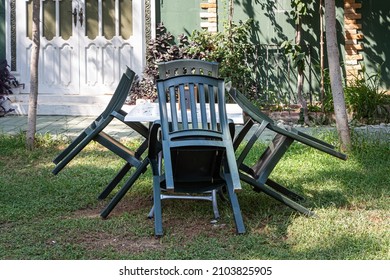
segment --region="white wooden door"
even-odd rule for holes
[[[39,72],[39,93],[94,95],[110,93],[114,91],[127,64],[132,70],[141,75],[144,65],[144,53],[145,45],[143,36],[144,24],[144,1],[140,0],[41,0],[41,42]],[[27,0],[16,1],[17,35],[17,45],[18,55],[17,64],[20,71],[20,81],[26,84],[25,92],[29,92],[31,38],[32,0]]]

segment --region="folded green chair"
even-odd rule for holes
[[[236,192],[241,189],[240,180],[236,163],[229,125],[226,113],[224,83],[223,79],[201,75],[181,75],[157,81],[160,121],[155,122],[151,130],[149,149],[149,157],[153,174],[153,187],[155,230],[155,236],[163,235],[162,220],[161,189],[177,194],[184,193],[202,193],[218,189],[225,186],[232,206],[237,232],[244,233],[245,229],[243,222]],[[196,94],[200,102],[196,103]],[[186,94],[190,99],[185,100]],[[178,107],[178,100],[180,104],[180,111]],[[163,156],[159,156],[161,149]],[[161,158],[163,163],[158,163]]]
[[[96,141],[119,156],[126,161],[125,165],[121,168],[119,172],[103,191],[98,198],[103,200],[117,185],[133,166],[137,168],[143,165],[143,161],[141,159],[141,155],[147,150],[147,141],[144,141],[135,152],[126,147],[117,140],[103,131],[111,122],[114,118],[124,123],[135,130],[146,139],[149,133],[148,128],[141,124],[129,123],[124,122],[124,118],[127,113],[121,109],[130,91],[135,75],[133,71],[127,67],[126,71],[122,76],[118,85],[110,101],[103,112],[71,142],[71,144],[62,151],[53,161],[56,165],[52,172],[53,174],[57,174],[92,141]]]
[[[249,139],[240,153],[237,158],[237,164],[240,171],[240,179],[251,185],[257,191],[261,191],[301,213],[310,216],[315,213],[297,203],[304,199],[301,195],[297,194],[271,179],[269,177],[275,167],[291,145],[295,141],[299,142],[343,160],[347,159],[346,155],[337,151],[335,147],[321,140],[299,131],[293,128],[288,128],[279,126],[270,118],[266,115],[240,92],[228,84],[227,88],[230,95],[233,99],[243,110],[243,111],[249,118],[242,129],[234,139],[234,147],[236,151],[250,130],[254,133]],[[273,131],[275,135],[272,141],[266,150],[260,155],[258,160],[254,165],[250,167],[244,163],[245,159],[255,143],[266,129]],[[254,124],[258,124],[258,127],[253,131],[251,129]]]

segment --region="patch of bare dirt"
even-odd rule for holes
[[[140,253],[152,250],[161,250],[165,247],[160,241],[160,240],[153,237],[147,237],[143,238],[132,236],[129,234],[124,234],[119,236],[115,236],[111,234],[103,232],[92,232],[94,233],[83,234],[77,242],[87,249],[94,250],[103,250],[109,248],[114,250],[118,252],[135,253]]]
[[[230,221],[224,221],[224,219],[214,220],[210,209],[210,216],[191,216],[190,213],[195,210],[191,209],[192,201],[180,201],[180,203],[173,201],[164,201],[163,210],[163,224],[164,236],[161,238],[157,238],[152,235],[141,237],[129,231],[124,231],[117,235],[111,232],[99,231],[95,231],[79,233],[76,242],[87,249],[92,250],[101,250],[108,249],[120,252],[132,253],[137,254],[154,250],[158,251],[168,247],[170,242],[166,243],[167,238],[176,238],[182,241],[181,246],[184,246],[198,236],[220,238],[226,235],[235,235],[235,229],[234,224]],[[138,216],[141,209],[145,216],[145,223],[148,223],[153,229],[154,223],[147,220],[147,215],[152,206],[152,201],[150,197],[134,196],[126,196],[117,205],[107,218],[111,220],[124,214],[136,211]],[[110,200],[104,200],[91,207],[75,211],[70,218],[95,218],[100,219],[100,213]]]
[[[147,209],[152,207],[152,203],[150,198],[148,198],[137,196],[132,197],[124,197],[115,207],[110,214],[109,217],[121,216],[124,213],[130,213],[137,210],[142,209]],[[107,206],[111,199],[107,199],[101,201],[95,206],[82,209],[75,211],[72,218],[93,218],[100,217],[100,212]],[[146,212],[145,216],[148,214]]]
[[[235,234],[235,228],[221,220],[217,221],[213,219],[205,217],[200,218],[198,217],[193,219],[186,217],[181,218],[175,217],[167,217],[163,215],[163,228],[165,232],[172,236],[179,236],[186,240],[190,242],[195,238],[201,235],[208,238],[213,237],[219,237],[223,236],[227,234]]]

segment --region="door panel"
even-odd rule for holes
[[[122,30],[127,30],[128,34],[133,34],[133,19],[127,20],[123,20],[120,14],[133,15],[133,10],[144,1],[120,0],[110,0],[106,1],[98,0],[87,0],[80,7],[85,13],[85,25],[79,27],[80,33],[80,70],[81,76],[80,87],[80,91],[86,93],[91,90],[96,94],[103,94],[112,92],[118,83],[121,74],[127,65],[133,69],[137,68],[137,61],[135,58],[134,48],[140,45],[143,41],[138,42],[134,35],[124,39],[121,33]],[[142,34],[142,30],[137,32]]]
[[[112,93],[115,89],[123,72],[127,66],[131,67],[137,74],[141,75],[144,65],[144,41],[143,37],[144,1],[137,0],[41,0],[41,44],[39,68],[39,93],[82,94],[94,95]],[[17,33],[17,46],[19,55],[17,65],[20,70],[20,81],[26,84],[25,92],[29,92],[31,41],[32,1],[28,0],[16,1]]]
[[[72,15],[71,13],[73,2],[72,0],[46,0],[41,2],[41,23],[40,27],[41,33],[41,43],[39,65],[39,93],[50,93],[79,94],[79,80],[78,37],[73,35],[74,31],[72,24]],[[17,68],[21,69],[21,75],[20,80],[26,85],[24,92],[28,93],[30,90],[30,62],[32,42],[31,26],[32,18],[32,1],[16,1],[17,23],[18,37],[17,44],[17,48],[20,54]],[[25,30],[23,26],[27,27]]]
[[[56,37],[56,6],[54,1],[44,1],[43,3],[42,1],[43,9],[43,20],[42,18],[43,25],[42,36],[49,40],[49,41]],[[64,21],[60,19],[60,22],[64,22]]]

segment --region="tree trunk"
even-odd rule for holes
[[[297,94],[298,100],[301,105],[303,112],[304,123],[307,125],[311,125],[310,124],[308,113],[308,109],[306,100],[303,95],[304,77],[304,68],[305,62],[298,64],[298,73],[297,90]],[[302,24],[301,19],[300,17],[296,26],[295,42],[300,48],[302,51],[302,42],[301,38],[302,34]]]
[[[336,125],[341,145],[341,149],[346,152],[351,146],[350,130],[349,129],[343,89],[339,58],[339,52],[337,40],[336,27],[336,23],[335,0],[325,0],[325,8],[326,30],[326,38],[328,59],[331,87],[334,104],[334,109],[336,121]]]
[[[33,17],[32,28],[32,49],[31,53],[30,80],[30,92],[29,96],[28,117],[28,124],[26,138],[26,147],[30,150],[34,149],[36,129],[37,104],[38,94],[38,64],[39,60],[40,38],[40,31],[39,27],[40,23],[40,0],[33,0],[33,12],[32,19]]]
[[[231,31],[233,19],[234,11],[234,2],[233,0],[229,0],[229,7],[228,18],[228,22],[229,32]]]
[[[321,107],[323,113],[325,111],[324,107],[325,95],[325,91],[324,70],[324,21],[323,0],[320,0],[319,15],[320,13],[320,71],[321,75],[320,90],[320,95]]]

